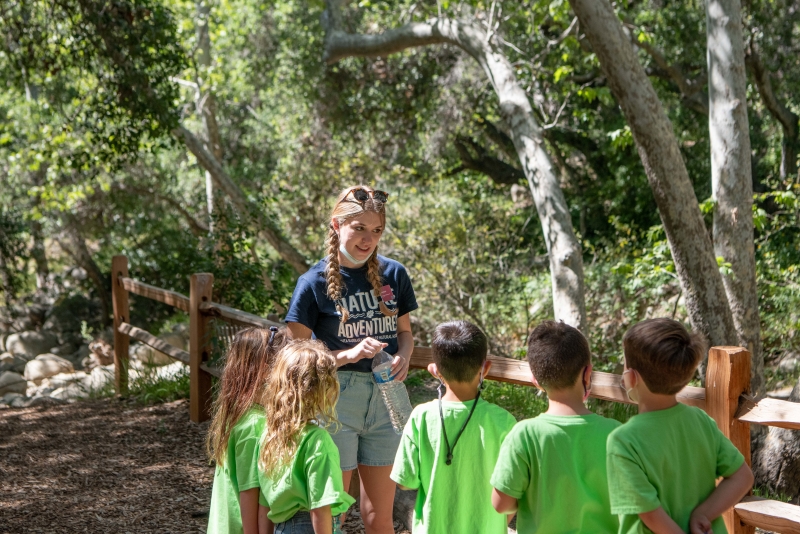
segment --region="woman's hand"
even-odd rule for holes
[[[410,361],[410,357],[405,357],[400,355],[396,355],[393,360],[391,369],[392,379],[399,381],[404,381],[408,374]]]
[[[371,337],[367,337],[351,349],[344,350],[338,353],[337,358],[337,362],[340,366],[359,361],[365,358],[371,358],[388,345]]]

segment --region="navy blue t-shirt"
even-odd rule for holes
[[[352,348],[368,336],[388,344],[384,350],[390,354],[398,352],[397,329],[397,318],[418,308],[411,282],[406,270],[400,263],[378,255],[382,283],[381,297],[390,310],[399,310],[396,316],[386,316],[381,312],[378,300],[367,277],[367,266],[353,269],[340,267],[343,284],[342,297],[338,303],[350,312],[347,322],[343,323],[334,303],[327,295],[327,286],[325,278],[327,259],[323,259],[299,278],[291,299],[285,321],[300,323],[311,329],[315,339],[319,339],[332,351]],[[348,371],[371,372],[371,359],[363,359],[357,362],[343,366],[339,370]]]

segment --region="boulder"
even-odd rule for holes
[[[115,364],[110,365],[95,367],[91,372],[89,376],[89,389],[95,391],[100,390],[114,383]]]
[[[41,354],[46,353],[58,343],[57,337],[51,333],[47,332],[26,331],[10,335],[6,341],[6,345],[7,351],[13,354],[22,355],[26,357],[30,360]]]
[[[152,348],[147,345],[141,344],[136,348],[135,357],[140,361],[148,365],[155,366],[159,366],[171,364],[177,361],[166,354]],[[182,335],[175,333],[167,333],[156,336],[161,340],[183,350],[186,350],[187,344],[186,340]]]
[[[87,344],[82,344],[76,351],[69,355],[65,356],[65,358],[72,362],[74,367],[77,369],[80,368],[85,368],[84,361],[91,354]]]
[[[0,395],[4,395],[7,393],[15,393],[24,394],[27,389],[27,382],[22,375],[9,371],[7,371],[0,374]]]
[[[49,396],[52,398],[65,401],[71,399],[86,397],[87,395],[86,391],[79,386],[74,384],[71,384],[64,387],[61,387],[53,391]]]
[[[61,373],[53,376],[45,380],[49,386],[56,389],[74,386],[81,388],[85,391],[89,389],[91,385],[91,376],[81,370],[74,373]]]
[[[6,352],[1,354],[0,355],[0,373],[7,371],[12,371],[21,374],[24,370],[25,365],[28,360],[24,357]]]
[[[800,363],[800,359],[794,355],[790,354],[781,361],[779,365],[779,370],[785,373],[791,373],[795,371]]]
[[[26,364],[24,374],[26,379],[39,385],[43,379],[62,373],[70,373],[74,372],[74,367],[70,361],[53,354],[41,354]]]
[[[21,408],[21,407],[25,407],[29,399],[24,396],[20,396],[15,398],[8,404],[12,407]]]
[[[14,400],[14,399],[23,397],[24,395],[19,393],[15,393],[11,392],[13,393],[7,393],[3,396],[1,401],[0,399],[0,403],[11,405]]]
[[[155,376],[156,378],[166,380],[173,380],[184,373],[188,373],[189,369],[188,366],[179,361],[174,362],[174,363],[160,367],[156,369]]]
[[[29,399],[24,403],[24,407],[52,406],[57,405],[64,404],[64,401],[59,399],[48,396],[38,396]]]

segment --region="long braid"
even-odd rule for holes
[[[341,313],[341,322],[344,323],[349,319],[349,314],[348,310],[339,304],[343,285],[338,257],[339,249],[339,237],[331,224],[329,229],[328,240],[328,246],[327,265],[325,271],[327,295],[335,303],[336,309]]]
[[[398,310],[390,310],[381,297],[381,288],[382,280],[380,274],[380,270],[378,256],[378,249],[377,246],[368,261],[367,277],[379,302],[379,306],[382,313],[387,316],[392,316],[397,315]]]

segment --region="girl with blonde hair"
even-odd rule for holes
[[[264,408],[260,405],[263,388],[268,379],[275,356],[288,340],[288,331],[284,328],[269,327],[271,329],[249,328],[236,333],[227,353],[226,363],[220,382],[220,389],[213,408],[213,416],[207,438],[208,455],[216,462],[207,533],[212,534],[263,534],[264,530],[259,530],[259,523],[270,532],[272,526],[267,517],[265,508],[259,507],[258,444],[263,431],[265,419]]]
[[[345,487],[349,487],[353,470],[358,468],[361,481],[360,511],[368,534],[393,534],[392,511],[396,486],[390,475],[400,438],[393,430],[389,416],[371,372],[371,360],[381,349],[395,356],[392,369],[395,380],[405,380],[413,347],[410,312],[418,308],[409,275],[401,264],[378,254],[378,245],[385,228],[388,193],[365,186],[345,188],[339,195],[331,215],[327,243],[327,256],[298,279],[285,319],[295,339],[317,338],[334,353],[339,368],[340,396],[336,409],[342,429],[331,436],[339,449]]]
[[[336,426],[335,406],[339,393],[336,360],[321,342],[314,340],[299,340],[289,344],[281,350],[263,395],[263,404],[268,414],[260,444],[259,465],[261,472],[261,490],[269,508],[269,517],[275,524],[275,534],[331,534],[333,530],[333,517],[344,513],[355,500],[343,490],[338,451],[325,427]]]

